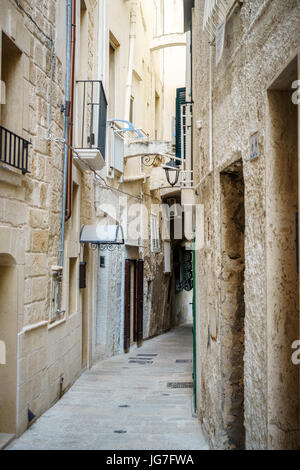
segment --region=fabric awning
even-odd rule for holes
[[[83,225],[80,235],[80,243],[87,243],[97,245],[124,245],[124,237],[123,230],[121,225],[108,225],[98,224],[96,225]]]

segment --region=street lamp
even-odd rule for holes
[[[173,187],[178,183],[180,174],[180,169],[176,164],[175,160],[171,160],[167,165],[163,166],[164,170],[165,170],[166,178],[169,184]],[[171,177],[172,174],[172,179]]]

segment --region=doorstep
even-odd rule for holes
[[[13,434],[4,434],[0,433],[0,450],[3,450],[15,437],[15,435]]]

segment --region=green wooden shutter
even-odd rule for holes
[[[183,156],[181,155],[182,151],[182,138],[184,138],[181,133],[181,105],[186,103],[186,88],[178,88],[176,94],[176,157],[182,159],[180,158],[185,158],[185,153],[186,143],[184,140],[184,154]],[[184,119],[184,126],[185,124],[185,117]],[[179,161],[177,164],[179,165]]]

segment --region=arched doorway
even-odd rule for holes
[[[16,372],[17,350],[17,270],[16,263],[13,257],[7,254],[0,254],[0,340],[2,345],[4,345],[5,353],[5,364],[0,364],[0,434],[15,434],[16,430]]]

